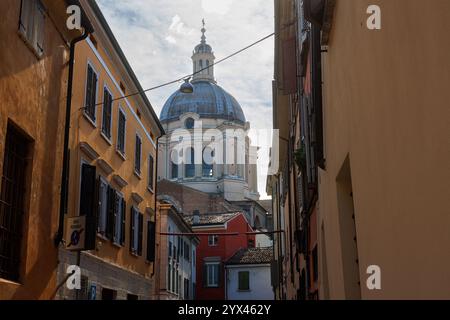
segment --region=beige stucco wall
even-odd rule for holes
[[[443,0],[425,1],[413,0],[345,0],[337,1],[328,52],[323,55],[324,138],[325,142],[326,171],[320,171],[319,228],[324,225],[325,233],[317,238],[325,238],[326,250],[321,240],[321,251],[327,254],[327,277],[323,277],[324,259],[321,259],[322,269],[321,282],[328,277],[328,284],[321,284],[321,297],[326,286],[332,298],[346,298],[343,270],[336,180],[346,157],[349,156],[355,213],[361,287],[361,298],[367,299],[416,298],[450,298],[450,257],[448,253],[450,245],[450,169],[450,121],[450,61],[449,57],[450,45],[450,2]],[[366,9],[371,3],[380,5],[382,12],[382,30],[369,31],[366,26]],[[370,292],[366,286],[366,268],[370,265],[380,265],[382,274],[382,290]]]

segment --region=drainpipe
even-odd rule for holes
[[[86,39],[91,32],[84,28],[83,31],[83,35],[72,40],[70,44],[69,74],[68,79],[68,83],[66,105],[65,130],[64,135],[63,165],[62,171],[61,184],[60,199],[59,222],[58,230],[55,237],[54,243],[57,248],[62,241],[64,234],[64,217],[67,212],[69,177],[69,163],[70,159],[69,146],[70,122],[71,118],[71,111],[73,87],[74,60],[75,58],[75,44]]]
[[[156,240],[156,236],[157,216],[157,212],[158,208],[157,204],[158,186],[158,172],[159,152],[159,139],[164,135],[160,135],[156,140],[156,159],[155,163],[156,171],[156,180],[154,188],[155,195],[154,212],[155,233],[155,240]],[[157,254],[155,250],[155,259],[151,276],[153,279],[155,272],[157,259],[156,258]],[[155,248],[156,246],[156,241],[153,242],[155,242]],[[159,292],[155,294],[159,294]]]

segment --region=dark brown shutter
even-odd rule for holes
[[[126,202],[123,198],[122,200],[121,215],[121,231],[120,244],[123,246],[125,243],[126,222]]]
[[[89,65],[88,65],[86,85],[86,95],[85,108],[86,108],[85,112],[90,113],[90,109],[92,92],[92,82],[93,70],[91,66]]]
[[[115,243],[119,243],[120,241],[120,236],[121,235],[117,234],[117,224],[120,223],[118,219],[119,211],[119,203],[121,198],[120,197],[118,193],[114,189],[114,193],[113,212],[113,217],[112,215],[113,223],[113,242]]]
[[[147,242],[147,261],[152,262],[156,261],[155,260],[155,223],[151,221],[148,221],[148,225]]]
[[[149,160],[149,186],[153,191],[154,182],[153,184],[154,176],[154,160],[153,156],[150,155]]]
[[[96,173],[96,167],[86,164],[82,164],[81,184],[80,207],[80,216],[93,216],[94,214],[95,197]]]
[[[106,237],[111,240],[113,240],[114,230],[114,216],[115,196],[115,190],[109,186],[108,185],[107,200],[107,220],[106,233]]]
[[[130,211],[130,250],[132,253],[136,253],[136,249],[134,246],[135,238],[135,234],[134,229],[135,231],[135,210],[133,206]]]
[[[138,238],[138,249],[137,247],[138,255],[141,256],[142,256],[143,238],[143,215],[139,213],[139,221]]]
[[[96,205],[96,167],[86,164],[82,165],[81,183],[80,206],[80,216],[86,216],[86,226],[85,249],[90,250],[95,249],[95,245],[96,229],[97,228],[95,211]]]
[[[35,18],[36,30],[35,28],[36,36],[36,41],[35,48],[38,53],[39,57],[40,56],[44,53],[44,49],[45,29],[45,9],[42,5],[40,1],[38,1],[36,5],[37,6],[35,14]]]
[[[297,70],[296,47],[296,38],[291,38],[291,39],[283,41],[283,48],[282,46],[283,54],[283,92],[285,95],[289,94],[293,94],[297,92]]]

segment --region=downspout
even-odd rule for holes
[[[156,247],[156,235],[157,217],[157,213],[158,207],[157,203],[158,189],[158,175],[159,155],[159,139],[164,135],[161,135],[157,137],[156,142],[156,162],[155,160],[156,176],[154,190],[155,194],[154,211],[155,234],[155,240],[154,242]],[[153,269],[151,275],[152,279],[154,277],[156,266],[156,250],[155,252],[155,259]],[[155,294],[159,295],[159,292]]]
[[[70,130],[71,110],[72,104],[73,82],[74,65],[75,55],[75,47],[76,43],[83,41],[89,36],[90,32],[84,28],[83,31],[83,35],[72,40],[70,44],[70,51],[69,68],[68,83],[66,103],[65,129],[64,136],[63,163],[61,182],[60,200],[59,219],[59,223],[58,230],[55,236],[54,243],[57,248],[62,241],[64,234],[64,219],[67,212],[68,202],[69,171],[70,160],[69,141]]]

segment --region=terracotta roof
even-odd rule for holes
[[[207,214],[200,214],[199,217],[200,222],[194,224],[194,216],[184,216],[185,221],[189,224],[194,226],[207,225],[214,225],[223,224],[227,222],[238,215],[242,213],[238,212],[231,212],[233,213],[229,213]]]
[[[249,248],[241,249],[234,254],[225,264],[231,265],[248,264],[264,264],[271,263],[273,259],[273,247],[268,247],[266,248]]]

